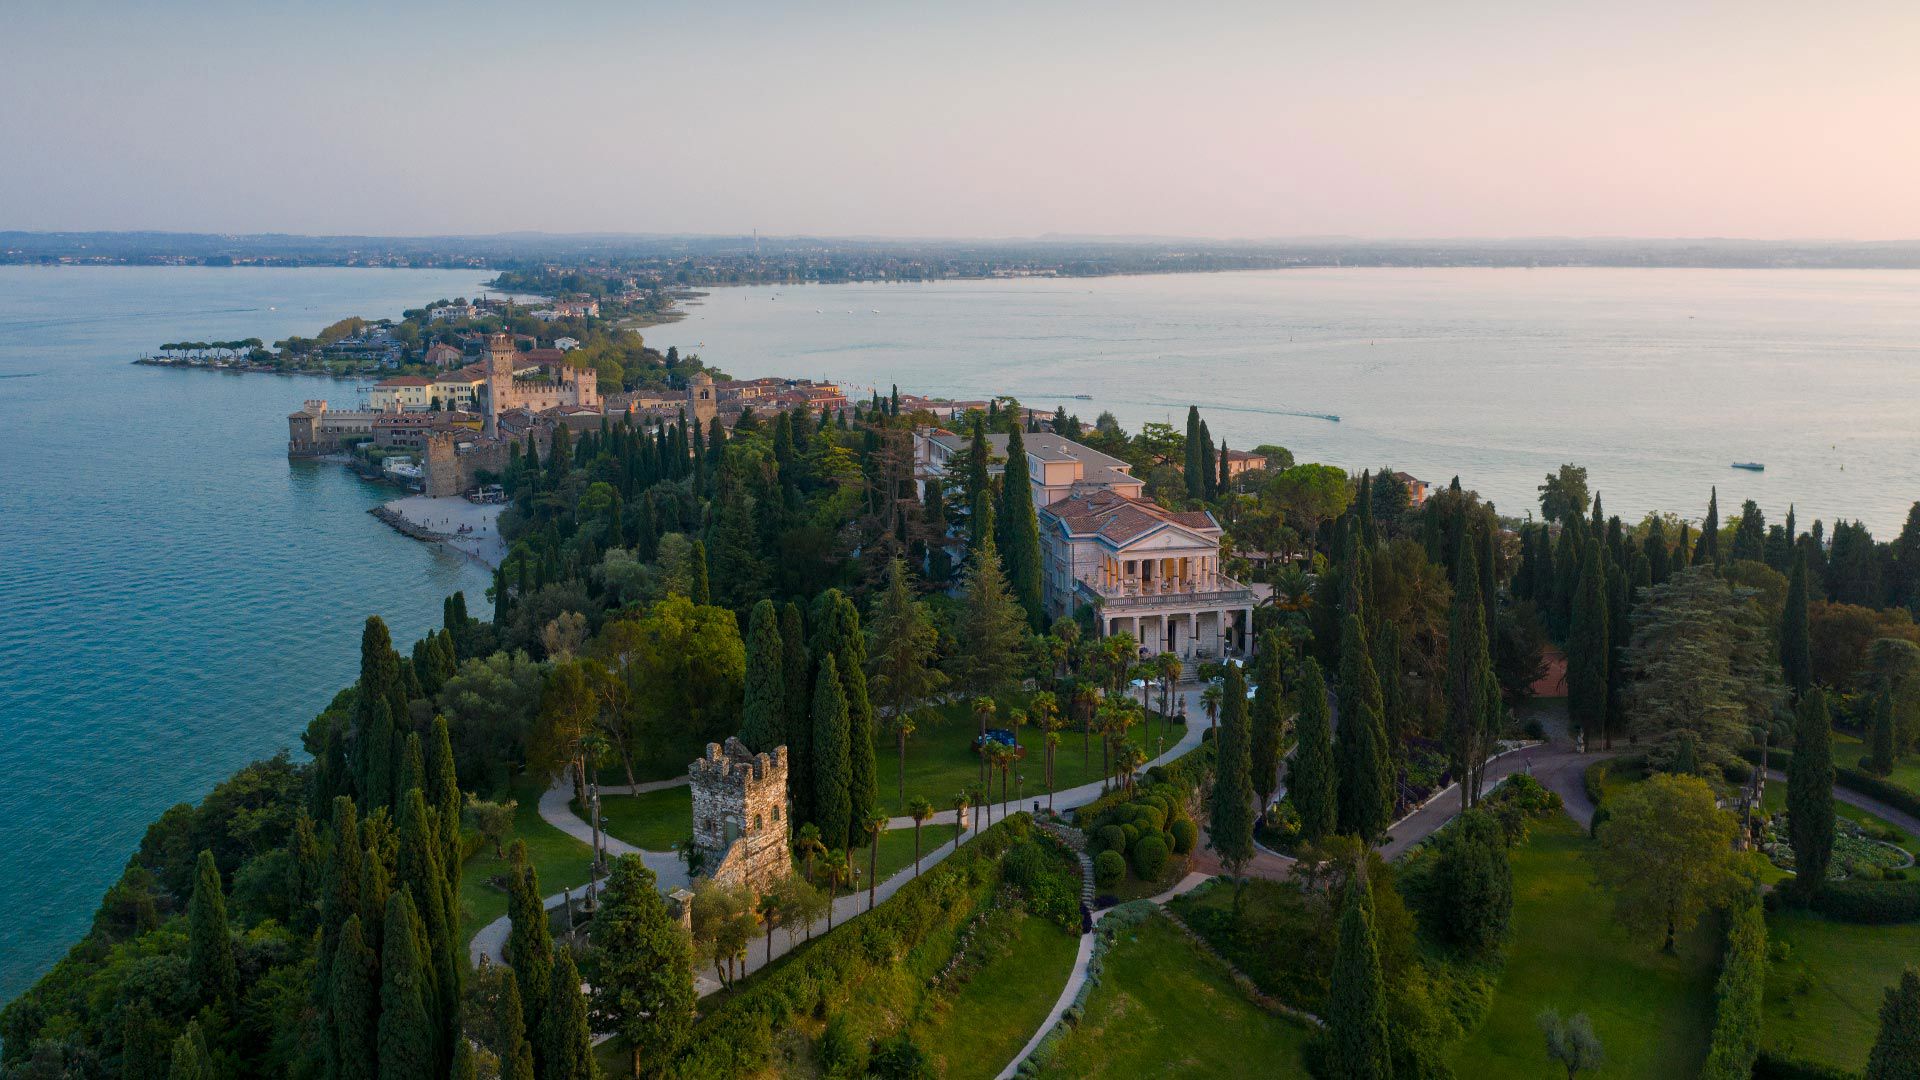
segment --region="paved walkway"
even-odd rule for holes
[[[1832,793],[1836,800],[1872,814],[1920,840],[1920,819],[1897,808],[1836,784]],[[1767,774],[1770,782],[1785,783],[1787,778],[1780,770],[1769,768]]]

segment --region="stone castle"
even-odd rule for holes
[[[724,745],[708,743],[705,755],[689,765],[693,821],[693,840],[706,856],[709,874],[720,885],[746,885],[757,892],[765,892],[791,872],[787,796],[788,757],[784,745],[767,753],[753,754],[735,737],[729,737]]]

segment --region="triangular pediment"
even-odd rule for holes
[[[1182,549],[1191,549],[1197,547],[1217,548],[1217,540],[1204,534],[1170,523],[1160,525],[1143,535],[1120,546],[1120,550],[1132,553]]]

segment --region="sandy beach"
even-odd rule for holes
[[[499,566],[506,554],[506,547],[499,537],[497,522],[502,506],[498,504],[479,505],[460,497],[429,498],[423,495],[413,495],[385,503],[382,508],[416,530],[432,534],[432,539],[461,551],[491,568]]]

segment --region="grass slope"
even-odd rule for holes
[[[1021,914],[1008,950],[989,960],[955,996],[930,1002],[928,1012],[912,1027],[912,1038],[934,1058],[944,1080],[988,1079],[996,1076],[1024,1045],[1046,1017],[1063,988],[1073,966],[1079,939],[1048,921]]]
[[[1307,1076],[1300,1054],[1310,1034],[1306,1027],[1268,1014],[1247,1001],[1218,962],[1200,951],[1167,920],[1156,915],[1136,927],[1122,931],[1119,941],[1105,954],[1103,981],[1089,993],[1082,1019],[1057,1045],[1039,1076],[1048,1078],[1123,1077]]]
[[[1560,818],[1535,825],[1530,841],[1512,853],[1515,910],[1506,966],[1486,1023],[1458,1046],[1451,1061],[1457,1075],[1483,1080],[1511,1077],[1531,1080],[1554,1073],[1534,1018],[1545,1008],[1588,1014],[1605,1048],[1607,1061],[1592,1077],[1696,1076],[1704,1059],[1709,1034],[1718,942],[1710,919],[1682,938],[1677,956],[1662,955],[1656,942],[1632,936],[1613,921],[1610,900],[1596,885],[1583,855],[1593,844],[1573,822]]]
[[[1920,956],[1920,925],[1867,926],[1834,922],[1804,910],[1783,910],[1768,916],[1770,941],[1787,946],[1787,959],[1770,964],[1764,1011],[1763,1046],[1779,1053],[1853,1071],[1863,1070],[1878,1027],[1878,1015],[1885,990],[1898,981],[1903,966]]]
[[[543,778],[524,776],[514,780],[505,796],[518,800],[513,833],[501,847],[509,851],[514,837],[526,841],[530,859],[537,872],[543,896],[588,882],[591,848],[541,820],[537,809],[540,795],[548,785]],[[465,944],[480,927],[507,913],[507,893],[491,884],[491,879],[505,872],[508,860],[496,858],[490,846],[468,859],[463,867],[459,891],[461,907],[460,941]]]

